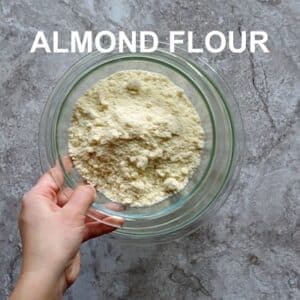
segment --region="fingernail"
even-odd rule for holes
[[[91,184],[87,184],[86,186],[94,190],[95,190],[95,187]]]
[[[83,184],[80,186],[90,189],[92,192],[93,190],[93,192],[96,196],[96,190],[94,186],[90,184]]]
[[[123,221],[125,220],[121,217],[117,216],[113,216],[112,218],[118,220]]]
[[[95,186],[94,186],[90,184],[86,186],[88,186],[88,188],[89,188],[93,191],[95,196],[96,196],[96,190]]]
[[[113,202],[108,202],[110,203],[105,204],[105,208],[106,207],[111,210],[116,211],[124,211],[124,207],[121,204]]]

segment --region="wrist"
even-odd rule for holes
[[[47,277],[54,280],[60,277],[63,273],[65,268],[65,264],[59,261],[55,261],[48,259],[47,261],[45,258],[41,259],[38,259],[32,255],[28,255],[24,254],[21,269],[21,274],[26,274],[28,273],[32,275],[39,274],[43,275],[41,276],[43,277]]]
[[[52,273],[47,270],[41,271],[35,271],[23,269],[20,274],[16,287],[11,297],[11,300],[17,299],[20,300],[27,299],[36,300],[34,299],[41,300],[39,299],[55,300],[62,299],[63,292],[63,288],[60,288],[60,282],[59,277]]]

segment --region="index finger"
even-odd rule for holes
[[[41,191],[44,193],[49,194],[49,196],[53,196],[53,194],[57,194],[60,189],[63,185],[64,181],[64,173],[61,165],[59,161],[57,161],[55,166],[53,168],[49,169],[49,171],[40,177],[33,189],[37,191]],[[68,172],[70,171],[72,167],[72,163],[71,159],[67,156],[66,156],[62,158],[62,163],[66,171]]]

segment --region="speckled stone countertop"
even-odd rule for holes
[[[83,55],[77,54],[46,54],[40,51],[34,54],[28,53],[37,30],[43,30],[48,34],[55,30],[61,32],[61,39],[67,41],[70,30],[114,31],[149,30],[157,32],[161,40],[165,40],[170,30],[193,30],[199,39],[210,30],[234,31],[249,30],[266,30],[269,35],[270,54],[258,52],[252,55],[247,51],[241,54],[233,54],[228,51],[217,54],[204,53],[202,57],[223,74],[232,89],[239,104],[244,123],[246,138],[245,161],[239,180],[227,202],[213,218],[191,235],[173,243],[144,248],[131,248],[107,237],[91,241],[82,247],[82,271],[80,277],[66,295],[65,299],[177,299],[181,300],[208,299],[238,300],[243,299],[300,299],[300,236],[299,225],[300,205],[299,201],[300,187],[299,179],[300,149],[299,123],[300,101],[300,2],[296,0],[257,0],[149,1],[105,1],[87,0],[83,1],[1,0],[0,8],[0,192],[0,299],[4,299],[12,289],[19,270],[21,249],[17,225],[17,217],[21,195],[30,188],[40,174],[37,143],[38,124],[41,112],[48,96],[62,74]]]

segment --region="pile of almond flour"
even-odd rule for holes
[[[170,81],[166,76],[156,73],[134,70],[129,70],[116,73],[99,82],[86,92],[77,102],[73,112],[71,126],[69,130],[69,152],[76,168],[83,178],[112,200],[119,203],[137,207],[155,204],[172,194],[182,190],[200,161],[200,157],[204,135],[198,114],[182,89]]]

